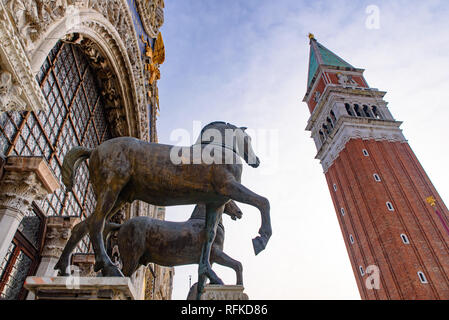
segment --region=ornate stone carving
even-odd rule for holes
[[[25,105],[32,110],[38,111],[47,108],[47,102],[44,97],[31,70],[30,64],[20,39],[17,35],[14,27],[11,22],[9,15],[2,2],[0,2],[0,54],[2,71],[10,74],[12,83],[18,86],[12,88],[9,94],[3,95],[3,103],[0,103],[0,112],[12,106],[21,108]],[[9,82],[9,76],[5,75],[2,82]],[[12,91],[14,99],[10,101]],[[9,102],[5,108],[5,100]],[[19,95],[19,86],[22,90]]]
[[[157,36],[159,28],[163,25],[164,19],[164,15],[163,8],[165,7],[164,0],[136,0],[137,8],[143,24],[145,31],[150,37],[154,38]]]
[[[5,207],[14,209],[20,211],[26,212],[31,204],[33,200],[43,200],[47,194],[47,192],[44,187],[40,184],[36,173],[30,172],[25,175],[22,172],[6,171],[1,184],[0,185],[0,207]]]
[[[171,294],[173,285],[174,267],[165,267],[157,265],[154,265],[154,272],[156,276],[154,283],[154,287],[152,299],[155,300],[171,300]]]
[[[26,109],[26,102],[21,99],[22,89],[20,86],[13,82],[11,73],[4,71],[0,71],[0,112],[3,111],[14,110],[18,111]]]
[[[84,277],[94,277],[98,274],[94,272],[95,257],[93,253],[74,253],[72,259],[72,264],[77,267],[79,272],[79,276]]]
[[[358,84],[353,80],[351,75],[346,75],[342,73],[338,72],[340,73],[337,73],[338,82],[342,85],[352,86],[356,86]]]
[[[318,91],[317,90],[314,94],[314,97],[313,98],[315,102],[318,102],[321,96],[321,93]]]
[[[72,35],[66,35],[65,41],[79,45],[90,61],[90,66],[96,71],[101,89],[101,94],[105,102],[106,115],[110,124],[110,127],[114,136],[127,136],[131,135],[130,131],[128,127],[123,99],[120,95],[120,86],[118,80],[108,59],[104,57],[100,49],[96,43],[89,38],[85,38],[81,35]]]
[[[145,66],[145,75],[148,80],[146,82],[148,98],[150,103],[152,107],[150,116],[151,118],[151,134],[152,142],[157,142],[158,140],[155,125],[158,114],[160,110],[159,97],[158,91],[157,82],[160,78],[160,65],[164,63],[165,59],[165,48],[162,37],[161,33],[159,33],[155,42],[153,50],[150,44],[146,40],[142,39],[145,45],[145,54],[144,58]]]
[[[149,141],[149,123],[147,101],[145,93],[144,68],[141,59],[141,53],[139,48],[137,35],[133,25],[132,17],[129,11],[128,5],[121,0],[111,0],[107,1],[101,0],[96,0],[91,3],[92,8],[104,15],[114,26],[120,35],[126,47],[131,67],[133,72],[133,76],[135,83],[136,96],[134,97],[137,102],[137,106],[139,109],[137,120],[141,129],[140,132],[140,138]]]
[[[27,158],[17,157],[10,157],[7,161],[3,178],[0,184],[0,207],[11,209],[25,213],[29,208],[33,200],[40,200],[44,199],[46,195],[55,191],[59,186],[59,184],[50,171],[44,160],[38,157]]]
[[[63,250],[63,249],[71,235],[71,231],[74,225],[80,222],[80,218],[76,217],[65,217],[53,216],[47,218],[47,231],[45,237],[45,242],[44,247],[42,252],[42,256],[45,257],[59,258]]]
[[[25,46],[28,50],[32,49],[33,42],[34,42],[44,33],[48,26],[56,20],[61,18],[65,15],[68,5],[72,4],[73,0],[4,0],[9,11],[14,21],[19,34]]]

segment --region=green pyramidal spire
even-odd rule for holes
[[[309,34],[310,42],[309,72],[308,75],[308,88],[309,88],[316,73],[320,65],[336,67],[347,69],[356,69],[348,63],[331,51],[322,45],[316,40],[312,34]]]

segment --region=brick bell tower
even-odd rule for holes
[[[310,41],[310,54],[307,92],[303,101],[307,103],[311,114],[306,130],[310,131],[318,151],[316,158],[321,161],[357,283],[362,299],[449,299],[449,216],[447,208],[407,142],[400,128],[401,122],[395,120],[383,99],[386,93],[369,87],[363,75],[364,70],[355,68],[319,43],[313,35],[309,35]]]

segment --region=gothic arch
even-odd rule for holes
[[[91,59],[93,67],[100,70],[102,89],[108,108],[108,117],[116,131],[114,134],[118,136],[133,136],[145,140],[149,140],[149,127],[148,104],[145,90],[144,71],[137,35],[128,6],[124,0],[98,0],[89,2],[85,0],[79,7],[71,7],[65,10],[63,15],[49,24],[41,27],[41,36],[35,40],[29,47],[28,54],[33,74],[37,73],[49,52],[60,39],[78,44]]]

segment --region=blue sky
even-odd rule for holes
[[[263,161],[259,169],[244,168],[243,184],[270,200],[273,229],[273,236],[266,250],[255,258],[250,241],[257,233],[260,223],[258,209],[243,205],[244,218],[237,222],[225,219],[226,236],[225,252],[243,263],[245,288],[251,299],[360,299],[321,166],[315,158],[316,148],[305,128],[309,115],[307,107],[302,101],[306,89],[309,48],[307,33],[313,32],[318,41],[354,66],[366,69],[365,76],[370,86],[389,92],[385,98],[394,117],[404,123],[402,127],[405,135],[443,199],[449,201],[449,188],[447,164],[449,127],[443,123],[449,116],[449,63],[447,57],[449,50],[449,3],[445,1],[365,1],[231,0],[175,0],[165,2],[165,20],[162,30],[166,51],[166,61],[162,67],[159,88],[161,110],[158,122],[159,142],[171,144],[177,143],[169,137],[178,128],[191,132],[194,140],[197,133],[192,133],[193,121],[200,121],[204,125],[215,120],[223,120],[255,130],[255,149]],[[196,279],[196,266],[176,268],[174,298],[185,299],[188,289],[188,275]],[[193,207],[169,207],[167,220],[187,220]],[[366,28],[368,5],[379,7],[379,29]],[[213,266],[227,284],[234,284],[235,276],[231,269]]]

